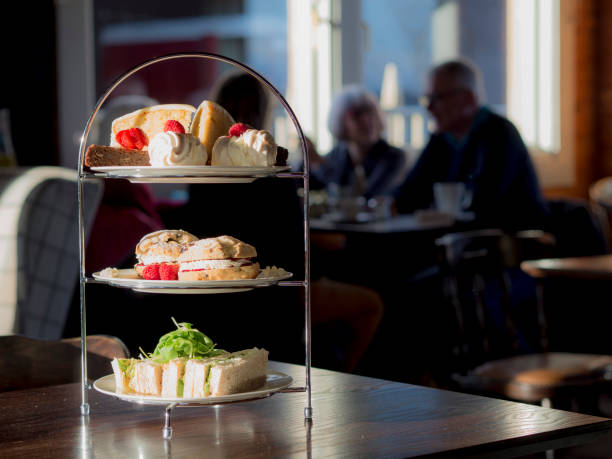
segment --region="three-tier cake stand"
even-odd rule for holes
[[[110,86],[97,102],[83,132],[80,143],[78,169],[79,242],[80,250],[80,312],[81,346],[81,414],[85,416],[89,415],[88,392],[91,388],[88,382],[87,361],[87,347],[86,284],[91,283],[105,283],[98,278],[87,276],[85,268],[86,246],[85,239],[83,189],[84,182],[92,180],[123,179],[138,182],[163,183],[217,183],[248,182],[261,177],[270,176],[282,179],[303,179],[304,280],[280,280],[276,282],[262,283],[258,286],[276,285],[304,288],[305,352],[305,387],[284,387],[277,392],[305,392],[306,396],[304,414],[305,420],[311,420],[313,415],[311,401],[311,311],[310,278],[309,191],[309,164],[304,134],[293,111],[281,93],[259,73],[247,66],[233,59],[216,54],[191,52],[166,55],[149,60],[124,73]],[[143,168],[126,168],[112,173],[88,170],[83,166],[88,137],[95,119],[102,106],[114,90],[128,78],[143,69],[159,63],[178,59],[201,59],[228,64],[254,77],[275,96],[286,112],[295,128],[303,157],[303,172],[280,171],[241,167],[232,168],[216,168],[212,166],[202,166],[198,169],[176,171],[159,169],[152,172]],[[137,403],[166,405],[163,435],[166,440],[172,436],[171,415],[174,406],[204,406],[212,403],[183,402],[180,398],[170,401],[150,401],[145,396],[129,399]],[[190,289],[199,290],[206,289],[206,281],[201,281],[201,285],[194,286],[192,282],[184,285],[178,280],[172,289]],[[240,283],[230,283],[221,290],[227,292],[241,291]],[[154,287],[146,286],[150,292],[168,293],[167,286]],[[256,392],[252,398],[259,398],[271,395],[277,391],[273,390]],[[226,401],[221,399],[213,401],[215,405],[234,402],[233,398]]]

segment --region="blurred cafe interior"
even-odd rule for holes
[[[279,266],[302,280],[306,274],[304,224],[307,211],[313,367],[520,402],[612,418],[612,349],[610,293],[612,278],[612,2],[605,0],[229,0],[188,1],[45,0],[32,16],[27,3],[9,2],[6,17],[28,17],[29,31],[16,41],[10,28],[3,28],[6,58],[0,109],[0,211],[2,215],[0,335],[18,335],[37,340],[70,341],[81,335],[78,231],[84,231],[87,276],[108,267],[128,269],[137,263],[134,248],[144,235],[164,229],[181,229],[202,238],[228,234],[256,247],[260,266]],[[123,74],[151,58],[181,52],[215,53],[255,68],[287,101],[305,134],[303,146],[296,126],[274,90],[224,62],[183,59],[164,61],[134,73],[111,92],[93,119],[86,144],[109,145],[112,121],[134,110],[161,104],[188,104],[197,108],[204,99],[218,102],[237,122],[270,132],[278,145],[287,148],[290,171],[309,173],[308,188],[299,181],[262,178],[248,184],[131,183],[126,180],[86,180],[81,198],[87,203],[79,226],[77,178],[80,141],[96,103]],[[297,289],[274,287],[222,295],[156,295],[91,282],[87,284],[87,334],[117,337],[133,357],[156,346],[157,338],[172,328],[171,319],[189,322],[227,349],[266,347],[273,361],[304,363],[304,295]]]

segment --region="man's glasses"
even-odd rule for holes
[[[428,95],[424,95],[418,98],[419,104],[425,108],[427,108],[456,94],[460,92],[464,91],[464,89],[457,88],[457,89],[450,90],[438,93],[433,93]]]

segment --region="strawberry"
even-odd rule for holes
[[[164,132],[166,132],[170,131],[179,133],[183,134],[185,133],[185,129],[181,123],[179,121],[175,120],[167,120],[164,125],[164,129],[163,127]]]
[[[161,280],[160,273],[160,265],[158,264],[152,264],[144,267],[142,271],[142,275],[144,279],[149,280]]]
[[[148,144],[147,138],[145,133],[139,128],[132,128],[120,131],[117,133],[115,138],[118,143],[125,148],[129,149],[133,149],[142,150],[143,147]]]
[[[179,265],[177,264],[162,263],[159,267],[159,273],[161,280],[178,280]]]
[[[233,125],[232,125],[229,130],[229,136],[232,137],[237,137],[241,136],[244,132],[251,128],[252,127],[247,124],[241,123],[237,123]]]

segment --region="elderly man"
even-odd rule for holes
[[[417,162],[400,188],[396,196],[397,210],[402,213],[430,207],[433,202],[433,185],[437,182],[463,182],[472,198],[467,210],[475,212],[477,225],[513,230],[541,227],[547,211],[527,149],[514,125],[507,119],[492,112],[481,104],[482,83],[478,70],[468,63],[458,60],[444,63],[433,68],[429,75],[427,92],[423,102],[436,121],[437,127]]]

